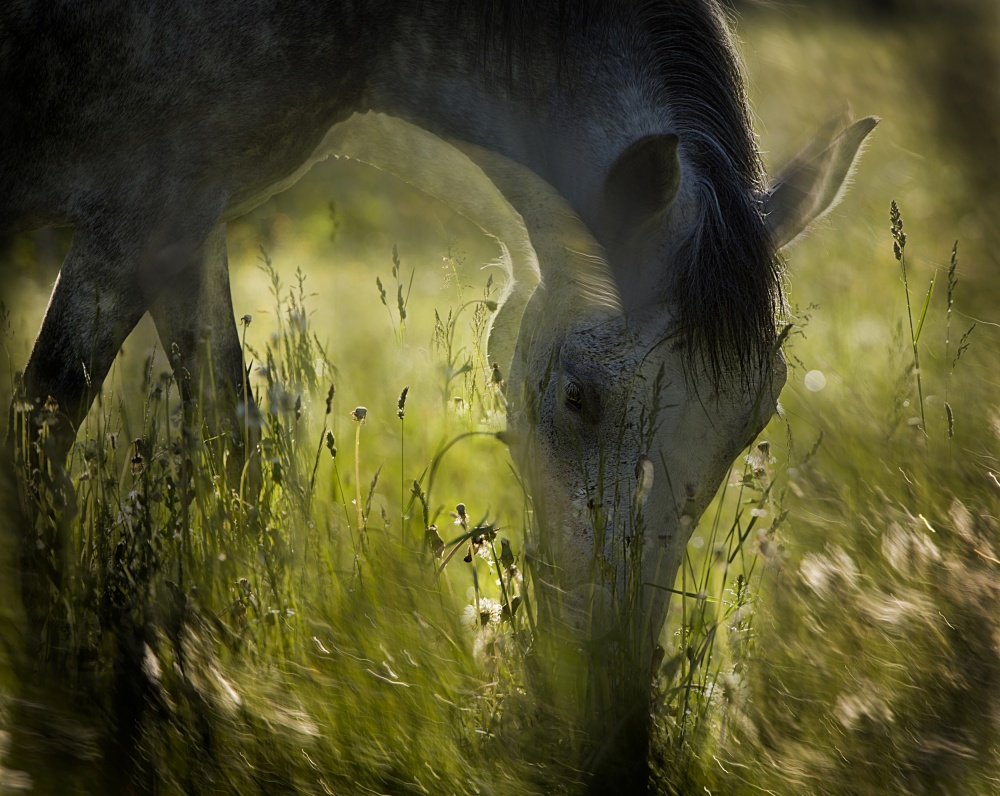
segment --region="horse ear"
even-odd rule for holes
[[[880,119],[871,115],[843,129],[842,119],[838,118],[826,124],[800,154],[783,169],[769,187],[764,199],[767,226],[776,247],[780,249],[797,239],[811,223],[822,217],[840,201],[846,189],[847,183],[860,155],[863,143]]]
[[[640,227],[663,216],[676,199],[681,180],[681,167],[678,155],[678,136],[671,134],[647,136],[630,145],[613,164],[606,178],[604,188],[604,219],[612,244],[627,240]]]

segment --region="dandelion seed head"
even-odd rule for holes
[[[467,605],[463,611],[462,618],[462,624],[472,631],[477,631],[498,626],[501,620],[503,611],[500,603],[488,597],[481,597],[478,602],[478,608],[475,602]]]

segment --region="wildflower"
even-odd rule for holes
[[[471,630],[478,630],[497,626],[501,621],[503,614],[503,608],[500,603],[490,598],[483,597],[478,600],[478,607],[475,603],[465,606],[462,617],[462,623]]]
[[[248,314],[244,314],[240,320],[243,326],[249,326],[252,320],[252,315]]]
[[[350,411],[350,416],[356,421],[363,425],[366,423],[367,409],[362,406],[357,406],[351,413]]]
[[[486,544],[487,541],[491,542],[495,540],[496,536],[496,529],[492,524],[474,527],[470,540],[471,548],[471,552],[477,555],[488,562],[492,562],[493,558],[492,547]]]
[[[762,440],[745,456],[745,460],[751,469],[754,477],[759,479],[767,475],[768,466],[776,463],[776,458],[770,455],[770,444],[767,440]]]
[[[490,547],[486,545],[482,536],[475,536],[472,541],[472,548],[475,554],[480,558],[488,562],[492,562],[492,553]]]

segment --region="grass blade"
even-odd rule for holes
[[[936,280],[936,274],[930,282],[916,328],[913,339],[914,346],[917,344],[922,330],[929,306]]]

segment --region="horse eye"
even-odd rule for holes
[[[564,392],[564,399],[566,406],[576,412],[580,412],[583,407],[583,392],[580,386],[575,382],[570,382],[565,385]]]

